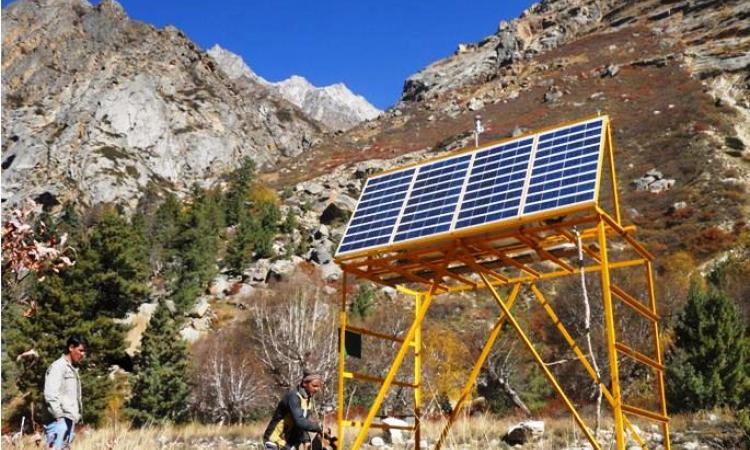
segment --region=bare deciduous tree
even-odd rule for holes
[[[256,410],[263,406],[268,398],[268,384],[253,351],[245,345],[247,334],[237,327],[233,327],[210,337],[196,346],[196,367],[194,375],[194,407],[200,416],[212,422],[227,423],[243,423]]]
[[[303,270],[297,270],[288,281],[281,282],[272,290],[261,291],[254,299],[250,311],[249,331],[251,341],[255,344],[260,359],[278,388],[287,389],[296,385],[302,377],[303,369],[321,374],[326,382],[334,381],[337,366],[338,314],[336,300],[325,294],[319,276],[307,273]],[[323,401],[330,400],[332,394],[326,394]]]

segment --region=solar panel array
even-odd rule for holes
[[[604,137],[604,116],[566,126],[443,159],[369,178],[363,190],[357,206],[338,249],[337,255],[365,249],[370,249],[429,236],[434,236],[501,221],[529,214],[592,201],[596,198],[596,183],[600,167],[602,145]]]

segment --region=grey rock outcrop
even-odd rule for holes
[[[3,201],[12,203],[46,194],[58,202],[74,199],[86,205],[115,201],[132,207],[147,187],[186,193],[192,184],[210,185],[222,174],[236,167],[243,157],[253,158],[260,168],[272,168],[281,157],[299,154],[315,141],[322,130],[299,110],[252,79],[239,86],[216,68],[216,63],[181,32],[170,26],[160,29],[129,19],[115,1],[105,1],[95,7],[83,0],[19,1],[5,8],[2,15],[3,64],[2,107]]]
[[[647,172],[643,177],[633,180],[632,183],[638,191],[646,191],[658,194],[672,188],[677,180],[664,178],[663,174],[659,170],[653,169]]]
[[[240,56],[216,44],[206,52],[217,62],[219,67],[230,79],[235,80],[245,77],[259,84],[268,85],[269,82],[255,73],[245,62]]]

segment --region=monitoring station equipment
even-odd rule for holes
[[[544,361],[511,310],[522,288],[537,299],[580,363],[602,392],[611,411],[616,448],[624,450],[628,436],[644,448],[648,447],[630,420],[634,417],[659,423],[665,449],[670,450],[668,420],[664,390],[664,374],[652,266],[654,258],[634,237],[635,226],[624,225],[621,220],[609,116],[599,115],[373,175],[366,182],[334,258],[344,272],[342,289],[338,399],[338,435],[343,439],[346,426],[360,429],[350,448],[359,449],[371,428],[397,428],[375,420],[391,385],[414,389],[414,424],[406,428],[415,433],[415,449],[420,447],[422,325],[434,296],[485,288],[499,305],[498,317],[434,448],[440,449],[454,421],[470,396],[477,377],[505,322],[509,324],[536,362],[594,449],[604,448]],[[602,379],[595,365],[558,316],[539,285],[582,273],[599,275],[610,377]],[[414,319],[405,335],[391,336],[350,325],[347,316],[347,277],[354,277],[394,288],[414,299]],[[346,370],[346,332],[397,342],[400,346],[385,379]],[[652,375],[653,403],[649,406],[627,404],[623,398],[618,369],[622,356],[648,367]],[[380,384],[380,389],[364,420],[357,421],[344,417],[345,384],[350,379]],[[633,314],[645,323],[653,337],[650,349],[636,348],[618,338],[615,316]],[[413,380],[394,380],[408,352],[415,358]],[[640,292],[629,291],[617,282],[620,272],[642,281]]]

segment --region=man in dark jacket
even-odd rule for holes
[[[298,386],[287,393],[279,402],[265,431],[263,439],[267,450],[289,450],[299,448],[303,444],[308,444],[311,440],[309,432],[323,432],[322,424],[309,419],[310,412],[314,409],[313,397],[323,386],[323,381],[321,376],[317,374],[306,374]]]

